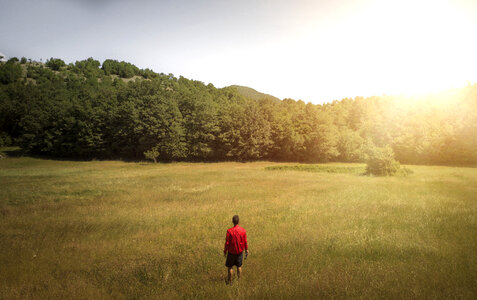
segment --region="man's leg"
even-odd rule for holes
[[[237,275],[239,280],[241,275],[242,269],[241,267],[237,267]]]
[[[230,284],[231,282],[232,277],[233,273],[233,269],[234,268],[230,267],[228,269],[228,274],[227,283]]]

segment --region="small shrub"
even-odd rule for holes
[[[154,163],[157,163],[157,159],[159,156],[160,155],[158,150],[157,147],[153,147],[152,149],[144,152],[144,155],[146,159],[150,159],[154,161]]]
[[[392,149],[388,146],[383,148],[373,147],[369,147],[368,154],[366,170],[366,174],[370,175],[385,176],[391,176],[395,175],[401,168],[399,163],[394,158],[394,153]]]
[[[396,174],[396,175],[403,176],[407,176],[413,174],[414,172],[410,169],[404,166],[401,166],[401,167]]]

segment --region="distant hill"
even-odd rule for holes
[[[236,88],[240,94],[248,98],[255,100],[260,100],[265,98],[267,99],[271,99],[276,101],[280,101],[280,99],[271,95],[259,92],[252,88],[244,86],[234,85],[229,86],[235,88]]]

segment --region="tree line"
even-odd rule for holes
[[[0,64],[0,146],[17,145],[29,153],[58,157],[86,159],[144,159],[145,153],[153,153],[161,161],[182,160],[195,161],[240,160],[264,160],[314,162],[338,161],[347,162],[365,161],[370,148],[385,147],[392,149],[397,160],[403,163],[430,164],[477,163],[477,85],[421,97],[388,96],[348,98],[321,105],[317,105],[291,99],[277,100],[272,97],[255,98],[242,93],[235,87],[216,88],[211,84],[139,68],[130,63],[107,59],[102,63],[92,58],[67,64],[62,59],[52,58],[43,64],[23,58],[19,60],[14,58]]]

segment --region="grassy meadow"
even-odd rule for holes
[[[406,177],[372,177],[360,175],[363,164],[322,164],[311,171],[289,164],[266,162],[240,163],[180,163],[160,164],[113,161],[59,161],[25,157],[9,157],[0,161],[0,299],[91,298],[137,299],[142,298],[201,298],[205,299],[282,298],[450,298],[476,299],[477,295],[477,167],[408,166],[414,173]],[[231,227],[231,216],[240,214],[242,226],[248,231],[250,254],[244,264],[242,280],[228,287],[224,282],[226,270],[222,253],[226,229]]]

